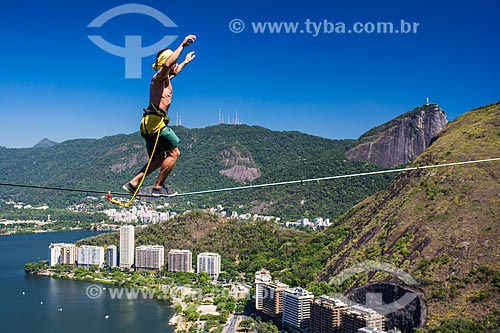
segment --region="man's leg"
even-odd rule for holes
[[[174,147],[171,151],[168,152],[168,156],[162,160],[161,165],[160,172],[159,174],[156,182],[154,186],[154,188],[162,188],[169,174],[171,173],[175,166],[177,161],[180,156],[180,151],[178,147]]]
[[[155,155],[152,160],[149,167],[147,173],[146,177],[147,176],[153,172],[161,166],[164,159],[163,157],[159,155]],[[144,176],[144,172],[147,166],[147,162],[140,171],[134,177],[129,183],[136,187]]]

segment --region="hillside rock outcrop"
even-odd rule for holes
[[[219,173],[239,183],[244,183],[253,181],[261,176],[260,170],[258,169],[254,160],[250,152],[244,147],[240,145],[236,145],[228,149],[220,152],[219,157],[223,165],[230,168],[228,169],[220,170]]]
[[[376,127],[362,135],[359,139],[360,143],[345,154],[351,160],[366,160],[383,167],[388,167],[408,163],[412,161],[431,144],[432,140],[447,124],[448,120],[444,111],[436,104],[425,104],[403,115],[380,126]]]

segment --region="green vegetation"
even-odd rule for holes
[[[186,309],[182,311],[183,314],[185,318],[188,322],[193,322],[197,321],[200,315],[199,314],[197,311],[197,308],[195,304],[192,303],[188,305]]]
[[[280,331],[279,330],[276,325],[275,325],[271,322],[264,322],[259,318],[256,320],[250,317],[240,322],[240,327],[244,329],[246,333],[247,332],[268,333],[277,333]]]
[[[24,268],[25,272],[30,273],[36,274],[43,270],[47,268],[48,264],[48,261],[46,260],[41,260],[43,261],[33,262],[25,264]]]
[[[229,296],[227,297],[218,297],[214,299],[214,303],[217,307],[217,311],[222,314],[227,315],[234,312],[236,308],[236,302],[234,298]]]
[[[180,147],[182,155],[174,172],[168,180],[180,192],[242,186],[219,172],[235,165],[258,168],[261,177],[248,184],[255,184],[320,177],[379,170],[377,166],[364,162],[351,162],[346,159],[345,153],[356,144],[356,140],[331,140],[295,132],[277,132],[254,126],[238,125],[219,125],[200,129],[174,128],[181,139]],[[137,132],[129,135],[116,135],[97,140],[80,139],[67,141],[44,149],[11,149],[0,147],[0,180],[13,183],[86,189],[105,191],[120,191],[124,181],[132,177],[147,159],[143,140]],[[233,193],[218,193],[176,199],[170,202],[171,208],[180,212],[188,209],[208,207],[220,204],[231,210],[242,212],[259,211],[268,215],[274,215],[289,219],[324,217],[334,219],[358,202],[384,188],[393,177],[379,175],[375,176],[295,185],[243,190]],[[82,202],[85,194],[25,188],[0,187],[0,194],[4,198],[36,204],[44,203],[52,207],[62,208]],[[147,179],[144,188],[152,185],[152,179]],[[224,162],[227,155],[231,161],[229,165]]]
[[[462,318],[456,319],[445,320],[441,323],[437,325],[431,325],[430,327],[423,329],[416,329],[414,333],[484,333],[482,332],[495,333],[500,332],[500,312],[494,310],[491,314],[482,319],[466,319]]]
[[[227,320],[226,316],[215,315],[209,314],[205,314],[200,316],[199,320],[205,321],[204,330],[214,333],[218,333],[222,332],[224,325],[227,321]]]
[[[274,277],[293,286],[306,286],[317,278],[329,256],[344,239],[348,232],[346,228],[339,226],[333,227],[335,232],[319,232],[311,233],[283,228],[273,223],[262,221],[250,222],[224,219],[199,211],[194,211],[166,223],[151,225],[136,231],[136,245],[158,244],[164,246],[167,252],[172,248],[189,249],[193,252],[193,257],[202,252],[218,252],[222,258],[222,268],[225,273],[222,277],[234,280],[244,276],[248,282],[252,281],[256,271],[264,268],[270,270]],[[119,244],[119,233],[109,233],[86,239],[76,244],[103,245]],[[186,274],[187,279],[193,278]]]
[[[168,272],[166,267],[165,266],[161,272],[162,275],[171,279],[173,283],[177,285],[190,284],[196,281],[198,277],[199,276],[195,273],[183,272]]]

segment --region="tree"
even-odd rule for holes
[[[247,332],[254,327],[255,323],[255,321],[253,319],[249,318],[242,320],[239,325]]]
[[[185,310],[183,312],[185,317],[187,321],[194,322],[197,320],[198,320],[199,315],[197,311],[197,307],[193,304],[189,304]]]
[[[327,295],[331,294],[334,290],[331,285],[325,282],[316,282],[316,281],[311,283],[307,286],[307,290],[309,291],[316,296]]]
[[[271,322],[265,322],[259,321],[258,323],[257,321],[256,329],[258,333],[279,333],[279,331],[276,325],[275,325]]]
[[[211,280],[210,275],[206,272],[201,272],[199,275],[199,282],[200,286],[205,287],[209,285]]]
[[[24,265],[25,272],[30,273],[36,274],[36,273],[40,272],[40,271],[48,268],[48,262],[47,260],[43,260],[41,261],[28,263]]]

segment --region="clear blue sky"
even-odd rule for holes
[[[129,3],[123,0],[45,1],[26,0],[3,2],[0,17],[2,53],[0,67],[0,146],[29,148],[45,137],[58,142],[79,138],[100,138],[104,136],[137,131],[143,107],[147,105],[149,83],[154,55],[142,58],[142,79],[125,78],[124,59],[105,52],[90,41],[87,35],[100,35],[111,43],[123,47],[126,35],[141,35],[143,46],[152,45],[166,35],[180,36],[169,46],[176,47],[184,35],[194,32],[199,39],[190,47],[198,56],[174,82],[174,97],[170,115],[174,119],[179,115],[184,126],[192,128],[212,125],[218,122],[220,107],[225,117],[238,113],[242,123],[278,130],[294,130],[329,138],[356,138],[367,130],[424,103],[426,97],[439,104],[452,119],[475,107],[500,100],[500,24],[498,20],[500,5],[496,0],[429,1],[383,0],[311,0],[303,2],[268,0],[239,1],[203,0],[151,0],[139,2],[158,10],[170,18],[178,27],[165,27],[154,18],[140,14],[121,15],[109,20],[99,28],[88,26],[97,16],[114,7]],[[305,23],[308,19],[312,22],[344,22],[349,29],[355,22],[393,22],[398,28],[401,20],[420,23],[416,34],[320,33],[316,37],[307,33]],[[299,22],[304,33],[254,33],[251,22]],[[240,33],[230,32],[229,23],[235,18],[243,20],[246,29]]]

